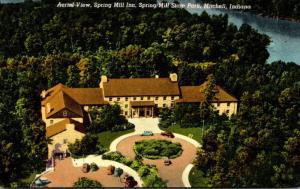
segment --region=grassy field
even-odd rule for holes
[[[192,187],[209,187],[209,185],[207,183],[207,178],[203,177],[203,172],[200,170],[198,170],[194,167],[193,167],[189,175],[189,180]]]
[[[100,143],[106,148],[110,148],[109,147],[112,141],[120,136],[121,136],[128,133],[134,132],[134,129],[129,129],[131,130],[121,131],[112,132],[110,131],[105,131],[98,134],[97,135],[99,138]]]
[[[194,139],[200,143],[202,143],[202,128],[197,127],[195,128],[182,128],[178,125],[173,125],[166,129],[167,128],[161,128],[162,130],[169,131],[176,133],[177,133],[190,137]]]

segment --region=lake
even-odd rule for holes
[[[288,62],[294,62],[300,65],[300,23],[293,22],[291,21],[279,20],[271,18],[264,17],[249,13],[243,12],[233,11],[222,9],[206,9],[205,10],[209,15],[216,14],[228,14],[229,22],[233,23],[239,27],[244,23],[251,25],[254,28],[260,33],[264,33],[271,37],[272,41],[268,48],[270,56],[268,60],[269,64],[274,61],[280,60]],[[187,10],[191,13],[201,14],[205,9],[188,9]]]

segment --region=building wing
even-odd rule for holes
[[[43,97],[42,104],[46,109],[46,118],[55,117],[60,117],[59,112],[65,109],[70,111],[75,114],[75,117],[83,117],[83,113],[82,106],[87,105],[99,105],[108,104],[104,101],[102,89],[98,88],[70,88],[66,87],[62,84],[58,84],[47,91],[42,92]]]
[[[177,101],[178,102],[185,102],[189,103],[196,102],[203,102],[205,98],[205,96],[204,92],[207,86],[207,82],[206,82],[199,86],[182,86],[180,87],[182,98]],[[215,90],[215,96],[212,102],[237,102],[238,100],[233,96],[219,86],[217,84],[214,90]]]

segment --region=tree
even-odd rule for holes
[[[77,67],[73,65],[69,65],[67,70],[68,78],[66,84],[69,87],[75,87],[79,86],[79,71]]]
[[[207,78],[207,82],[203,84],[205,88],[203,89],[199,89],[203,91],[199,91],[203,93],[204,93],[204,99],[200,104],[200,115],[202,120],[210,120],[213,116],[214,107],[213,107],[212,103],[214,99],[216,92],[216,83],[215,79],[213,75],[208,75]]]
[[[101,108],[95,108],[90,111],[90,114],[92,119],[92,123],[87,128],[89,132],[97,133],[102,131],[105,130],[114,130],[115,127],[128,125],[128,121],[126,119],[122,114],[121,116],[121,109],[119,105],[117,104],[113,104],[115,105],[107,105]]]
[[[89,134],[87,134],[80,140],[77,139],[74,143],[68,145],[68,149],[70,152],[72,157],[77,158],[88,155],[93,154],[101,155],[102,154],[107,150],[98,142],[98,137],[95,135]]]
[[[150,174],[152,175],[150,175],[145,178],[148,178],[144,180],[144,182],[143,186],[146,187],[160,188],[164,188],[167,187],[167,181],[162,180],[161,178],[156,175]]]
[[[101,183],[95,180],[92,180],[85,177],[82,177],[78,179],[73,185],[73,187],[81,187],[85,188],[98,187],[96,188],[102,187]]]

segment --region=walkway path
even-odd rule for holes
[[[191,187],[191,185],[189,181],[189,174],[192,169],[194,166],[193,164],[188,164],[190,165],[187,165],[183,172],[182,176],[182,180],[185,187]]]

